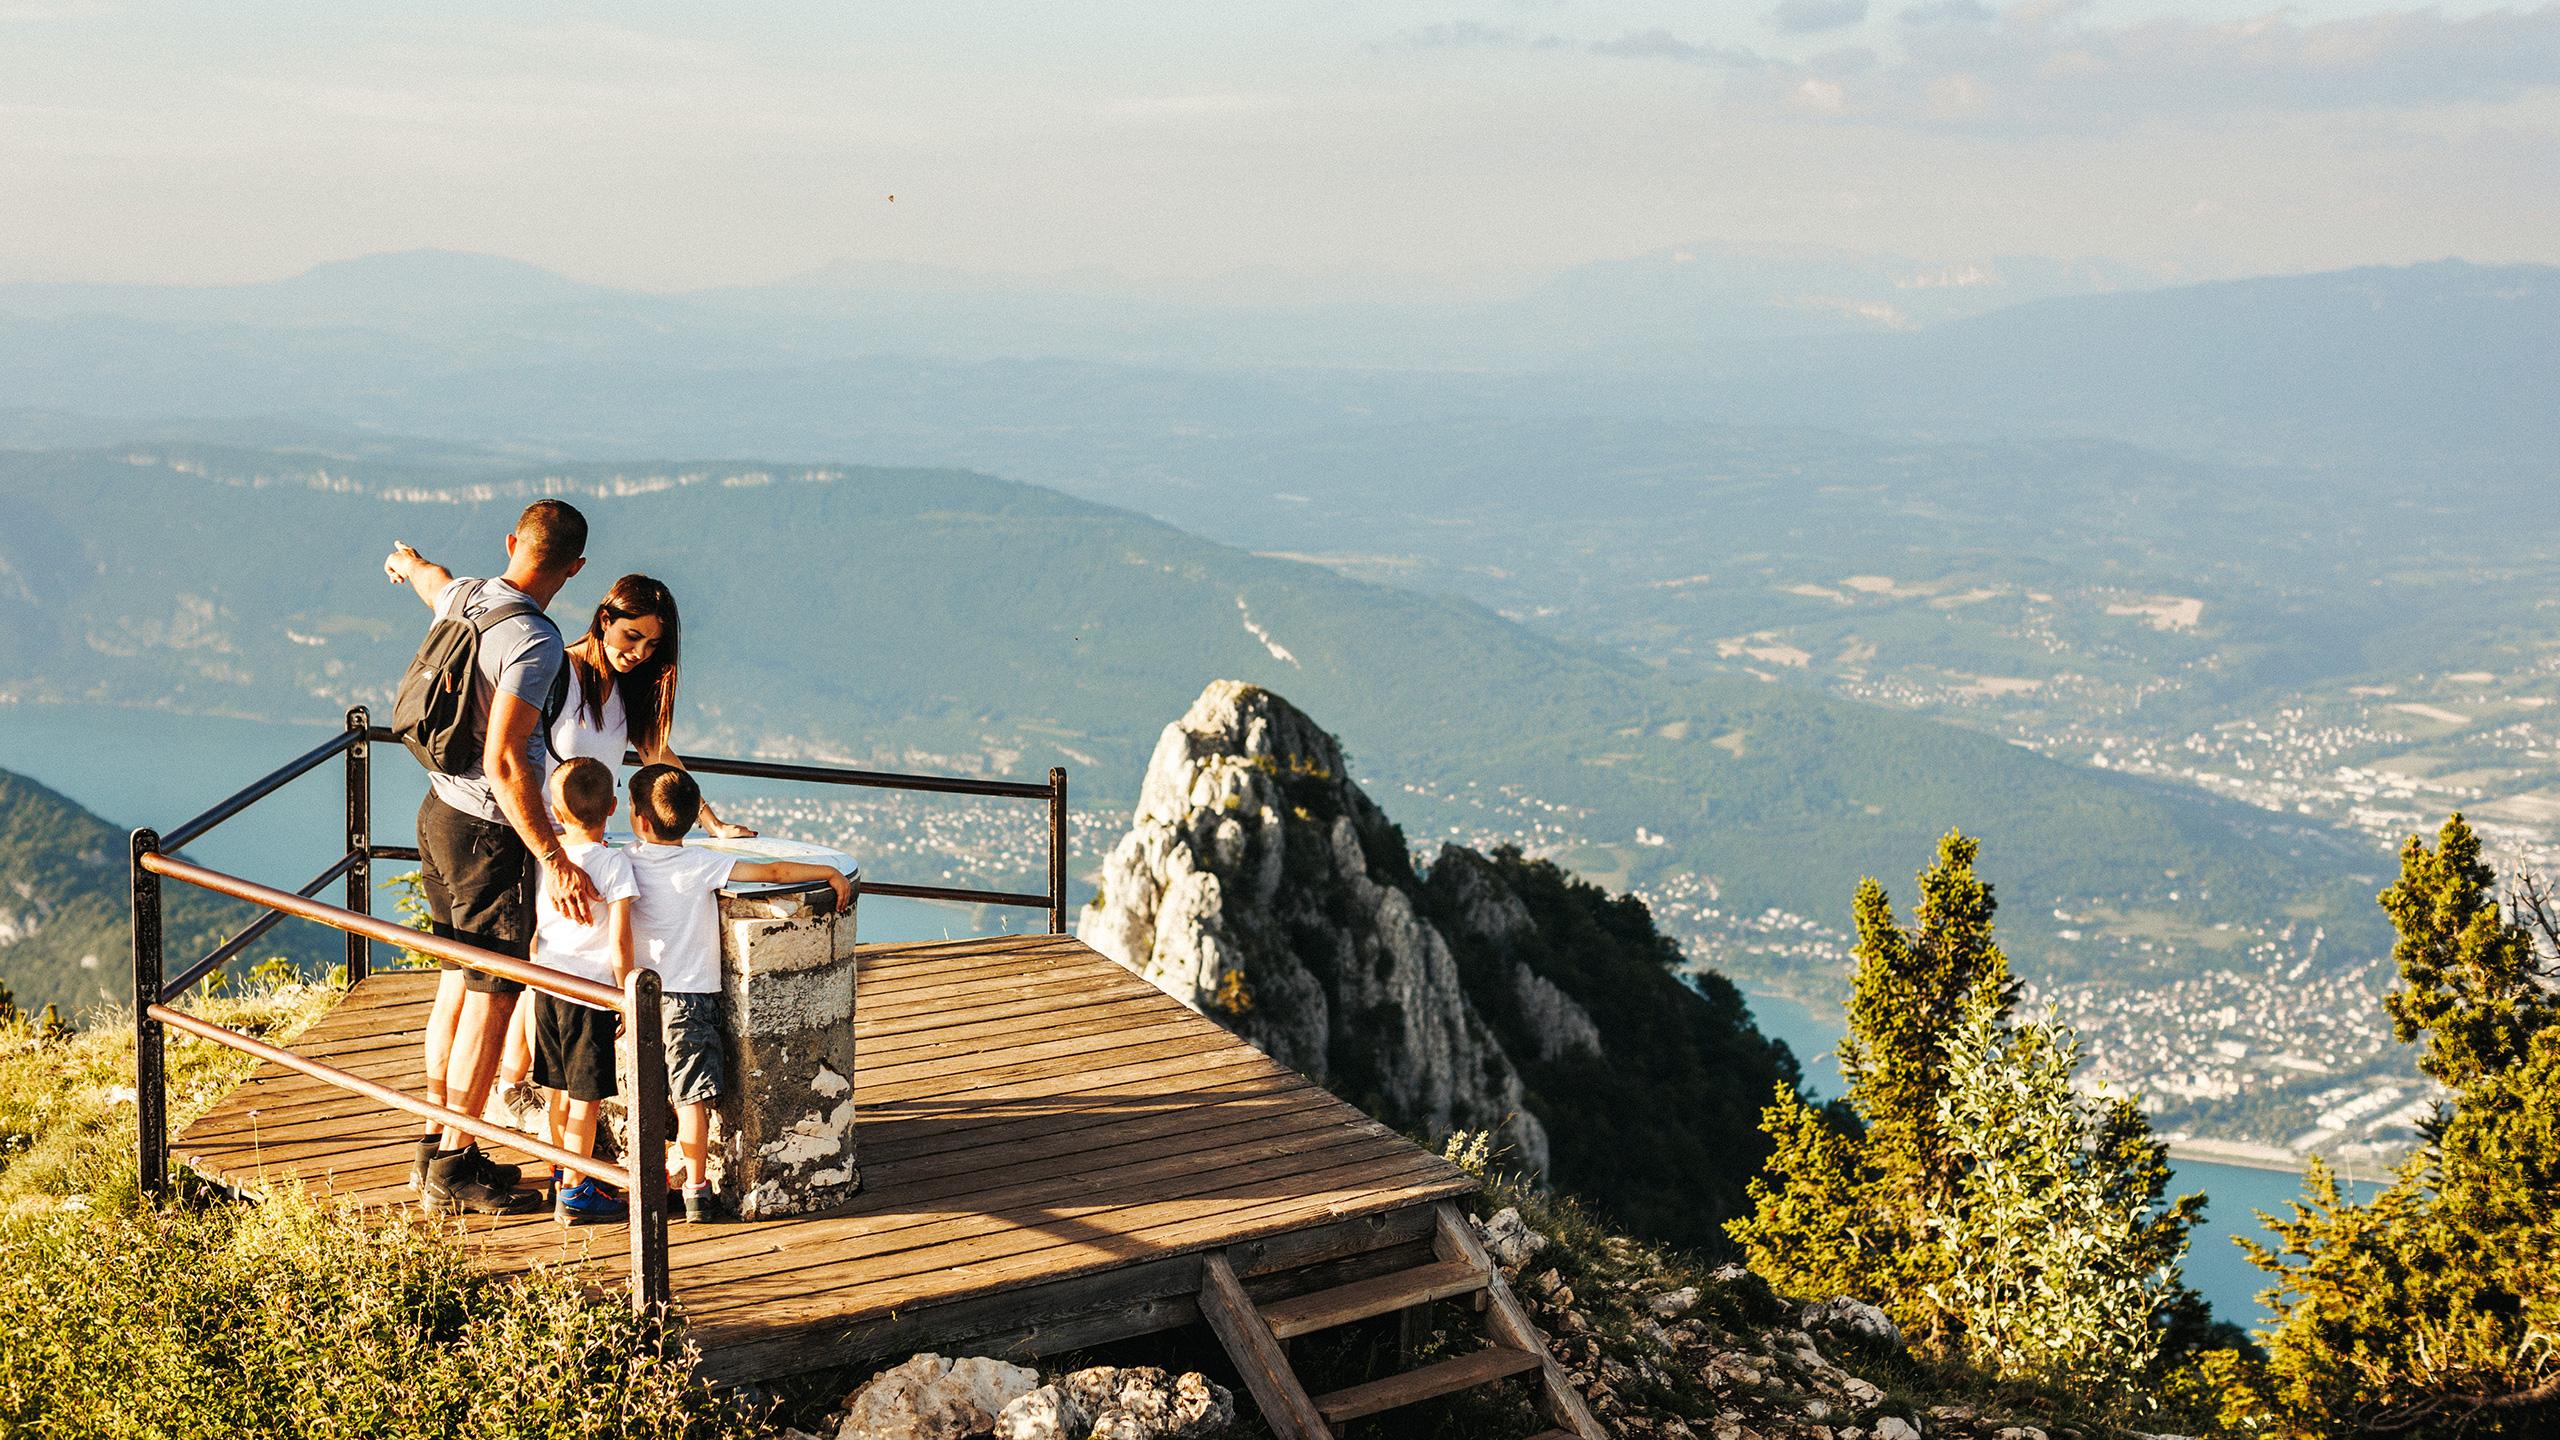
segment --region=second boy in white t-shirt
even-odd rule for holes
[[[633,924],[638,961],[661,974],[669,1097],[677,1113],[677,1140],[682,1166],[682,1220],[695,1224],[730,1218],[733,1210],[711,1187],[708,1175],[708,1128],[712,1102],[722,1093],[728,1058],[721,1008],[723,988],[718,893],[730,881],[779,882],[825,881],[833,891],[839,914],[851,901],[852,881],[835,869],[803,862],[752,862],[681,843],[701,812],[701,795],[694,779],[681,768],[657,763],[643,768],[629,781],[633,828],[640,842],[628,852],[639,889]]]

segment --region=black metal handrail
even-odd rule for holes
[[[1048,909],[1051,934],[1066,934],[1068,772],[1052,766],[1047,783],[985,779],[980,777],[912,774],[678,753],[676,757],[688,771],[737,777],[868,788],[1045,800],[1050,810],[1048,889],[1046,894],[965,887],[908,885],[863,879],[859,886],[865,894],[933,901]],[[417,859],[414,848],[376,847],[376,858]],[[396,738],[388,728],[376,726],[369,731],[372,740],[388,743]],[[626,751],[625,763],[637,765],[646,761],[637,751]]]

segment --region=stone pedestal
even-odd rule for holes
[[[746,1220],[827,1210],[848,1201],[860,1187],[855,1155],[854,1044],[856,916],[852,907],[833,914],[833,895],[824,890],[722,895],[724,1014],[731,1064],[712,1130],[713,1176]]]

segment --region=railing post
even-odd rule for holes
[[[666,1152],[668,1140],[669,1099],[661,1010],[661,979],[656,972],[643,968],[636,970],[624,983],[624,1013],[631,1044],[630,1146],[628,1158],[628,1190],[632,1308],[644,1321],[660,1318],[669,1302]]]
[[[370,722],[367,707],[357,705],[346,712],[346,728],[357,736],[346,752],[346,850],[357,857],[346,878],[346,908],[365,915],[372,914],[370,870],[371,847],[370,822],[371,803],[369,748]],[[370,942],[363,936],[350,932],[346,937],[346,979],[351,988],[369,975]]]
[[[160,877],[144,868],[143,857],[159,850],[159,833],[147,828],[131,832],[129,857],[131,887],[132,951],[137,1127],[137,1187],[142,1197],[155,1200],[164,1196],[168,1189],[164,1028],[149,1012],[160,1001],[164,975],[163,926]]]
[[[1050,772],[1050,818],[1049,855],[1050,934],[1057,935],[1067,934],[1068,810],[1068,792],[1067,771],[1062,767],[1053,767]]]

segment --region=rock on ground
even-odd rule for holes
[[[836,1440],[959,1440],[989,1432],[1011,1402],[1039,1387],[1039,1375],[1030,1369],[982,1357],[947,1358],[927,1352],[880,1373],[848,1397]]]
[[[1841,1296],[1806,1307],[1799,1320],[1801,1328],[1880,1347],[1889,1351],[1900,1351],[1904,1346],[1903,1337],[1894,1322],[1879,1308],[1848,1296]]]
[[[1527,1226],[1515,1207],[1506,1207],[1479,1224],[1488,1255],[1504,1270],[1516,1270],[1549,1245],[1548,1239]]]
[[[996,1420],[996,1440],[1198,1440],[1221,1433],[1235,1421],[1234,1396],[1197,1372],[1176,1376],[1156,1367],[1091,1367],[1070,1374],[1015,1399]]]

